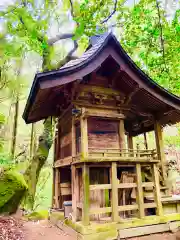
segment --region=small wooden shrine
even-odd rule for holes
[[[168,92],[157,84],[138,68],[123,49],[113,34],[109,33],[99,36],[95,36],[90,39],[90,45],[81,57],[66,64],[58,70],[35,74],[35,78],[24,113],[24,118],[27,123],[32,123],[51,116],[57,116],[58,121],[55,142],[53,208],[58,210],[63,209],[64,202],[68,201],[72,202],[72,210],[67,222],[77,233],[78,239],[119,239],[142,234],[169,230],[169,221],[179,226],[180,217],[178,213],[180,208],[180,202],[171,198],[166,187],[166,169],[162,130],[163,126],[175,124],[180,121],[180,98]],[[154,131],[155,135],[156,149],[148,149],[148,144],[145,140],[145,148],[141,149],[133,143],[133,138],[141,134],[146,137],[146,132]]]

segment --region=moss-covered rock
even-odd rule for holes
[[[6,170],[2,172],[0,176],[0,213],[7,213],[11,214],[16,212],[22,199],[28,188],[23,176],[23,175],[15,171],[11,170]]]
[[[64,212],[57,211],[53,211],[50,216],[50,221],[54,223],[55,224],[59,221],[64,221]]]

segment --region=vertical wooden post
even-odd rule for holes
[[[59,202],[60,198],[59,200],[60,194],[60,172],[59,168],[55,168],[55,206],[56,208],[60,208],[60,200]]]
[[[125,134],[124,123],[124,119],[120,119],[119,124],[119,137],[120,145],[120,149],[125,149]]]
[[[127,137],[128,149],[132,150],[130,152],[130,157],[133,157],[134,155],[132,149],[133,151],[133,137],[128,133]]]
[[[159,160],[161,160],[161,165],[163,180],[166,181],[166,177],[165,160],[164,147],[163,140],[162,131],[162,127],[158,121],[155,121],[154,127],[155,131],[155,135],[156,143],[157,152]]]
[[[116,162],[112,162],[111,170],[112,184],[112,199],[111,203],[112,209],[112,221],[117,222],[118,220],[118,188],[117,183],[118,185],[117,176],[117,164]]]
[[[142,218],[143,218],[145,214],[144,213],[144,200],[143,195],[142,180],[141,171],[141,167],[140,163],[137,163],[136,166],[137,182],[137,198],[139,209],[139,217]]]
[[[82,221],[84,225],[89,225],[89,167],[85,162],[82,168],[82,173],[83,189],[83,193],[84,197],[83,202],[82,217]]]
[[[75,127],[74,118],[72,118],[72,126],[71,130],[72,134],[72,157],[75,157],[76,153],[76,136]]]
[[[128,145],[128,149],[131,149],[132,151],[133,147],[133,137],[128,133],[127,139]]]
[[[53,174],[52,172],[53,176],[52,189],[52,200],[51,207],[53,208],[57,207],[55,205],[55,169],[53,166]]]
[[[103,190],[104,194],[104,207],[109,207],[109,189],[105,189]],[[106,168],[104,168],[103,175],[103,182],[104,184],[108,184],[108,169]]]
[[[147,136],[145,131],[144,133],[144,141],[145,149],[148,150]]]
[[[80,121],[81,133],[81,153],[83,158],[86,158],[88,155],[88,133],[87,122],[87,118],[85,118],[81,117]]]
[[[58,150],[57,154],[57,158],[60,159],[61,159],[61,128],[58,122],[58,141],[57,152]]]
[[[71,180],[72,196],[72,214],[75,222],[76,221],[77,221],[78,216],[77,211],[78,213],[77,208],[77,203],[79,199],[79,188],[78,173],[75,165],[71,165]]]
[[[161,216],[163,215],[163,211],[161,199],[160,189],[159,178],[159,174],[158,169],[156,164],[153,164],[153,168],[154,184],[155,189],[154,193],[155,195],[155,199],[157,210],[157,215]]]

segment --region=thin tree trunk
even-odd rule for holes
[[[17,127],[18,123],[19,107],[19,97],[17,97],[15,104],[14,114],[13,129],[12,136],[11,151],[11,155],[13,159],[14,159],[16,147],[17,137]]]
[[[30,158],[33,157],[34,153],[35,155],[36,147],[36,130],[35,123],[33,123],[31,129],[31,133],[30,148]]]

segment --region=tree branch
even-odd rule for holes
[[[72,17],[74,18],[75,17],[74,12],[73,4],[72,0],[69,0],[71,8],[71,11],[70,9]]]
[[[76,40],[74,40],[74,46],[72,50],[70,50],[66,57],[68,58],[72,56],[73,54],[77,49],[78,48],[78,44]]]
[[[74,35],[73,33],[64,33],[66,34],[62,34],[55,36],[57,37],[52,38],[49,40],[48,41],[48,45],[50,45],[50,46],[54,44],[55,43],[60,40],[69,39],[75,36]]]
[[[158,0],[156,0],[156,6],[158,14],[159,23],[160,33],[160,40],[162,52],[163,59],[165,68],[166,72],[167,70],[165,59],[165,51],[164,46],[163,31],[161,21],[161,17],[159,4]]]
[[[119,1],[115,0],[114,5],[113,11],[111,12],[109,16],[102,21],[101,24],[103,24],[107,22],[108,22],[108,21],[115,13],[117,9],[117,2]]]

